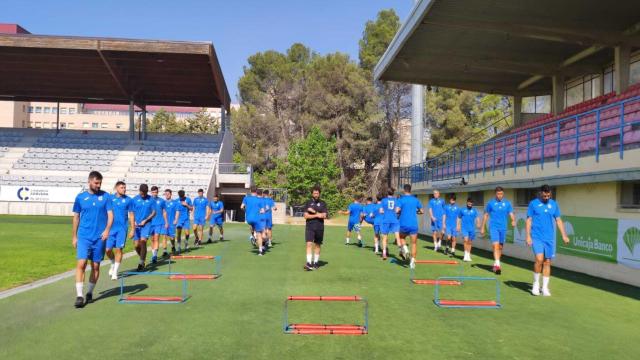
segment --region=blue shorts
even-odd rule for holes
[[[151,231],[151,225],[152,224],[148,223],[141,227],[135,227],[134,234],[134,240],[148,239]]]
[[[265,220],[265,228],[271,230],[273,227],[273,223],[272,218],[268,218],[266,219]]]
[[[210,221],[210,225],[212,226],[216,225],[218,226],[222,226],[224,223],[224,218],[221,216],[217,217],[211,217]]]
[[[170,238],[175,238],[176,232],[176,227],[172,224],[171,223],[167,229],[166,230],[166,234],[164,234]]]
[[[189,229],[190,227],[190,221],[187,217],[186,219],[178,219],[176,226],[176,228]]]
[[[399,224],[397,223],[383,223],[381,227],[381,234],[398,233],[399,231]]]
[[[532,248],[535,255],[543,254],[545,259],[553,259],[555,256],[555,241],[547,241],[537,240],[533,239],[532,244]]]
[[[349,221],[348,224],[347,228],[349,232],[354,231],[359,232],[360,230],[359,226],[356,225],[359,225],[359,222],[353,222]]]
[[[262,220],[256,220],[250,219],[252,220],[247,220],[247,224],[251,226],[254,230],[255,231],[260,232],[264,231],[265,222]]]
[[[445,234],[446,236],[457,237],[458,235],[457,229],[455,226],[451,227],[447,226],[445,229]]]
[[[124,248],[126,241],[127,233],[127,229],[111,229],[109,236],[106,242],[106,249],[120,248],[120,249]]]
[[[207,220],[203,217],[194,218],[193,223],[194,226],[201,226],[205,225],[206,221]]]
[[[460,234],[461,237],[466,238],[471,241],[475,240],[476,236],[476,231],[474,230],[465,230],[463,229]]]
[[[492,229],[490,228],[489,230],[491,242],[494,243],[498,242],[502,245],[504,244],[506,237],[506,229]]]
[[[434,232],[438,231],[442,231],[442,219],[437,217],[435,221],[431,221],[431,231]]]
[[[151,226],[150,235],[156,235],[154,234],[162,235],[166,235],[166,230],[164,225],[153,225]]]
[[[415,235],[417,235],[418,231],[418,229],[417,227],[409,226],[400,226],[400,231],[398,231],[402,234]]]
[[[79,238],[77,244],[77,260],[90,260],[95,263],[98,263],[102,261],[104,257],[106,241],[102,241],[101,239],[88,240]]]
[[[374,229],[374,232],[376,235],[381,233],[381,225],[379,224],[375,224],[373,225]]]

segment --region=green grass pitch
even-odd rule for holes
[[[75,293],[72,277],[67,279],[0,300],[0,359],[65,359],[88,358],[175,359],[392,359],[637,359],[640,349],[640,289],[572,272],[556,270],[551,283],[552,298],[534,297],[527,293],[532,279],[530,262],[506,258],[503,262],[503,274],[500,278],[503,309],[440,309],[433,304],[433,286],[410,285],[408,268],[402,263],[382,262],[370,249],[344,245],[344,227],[327,227],[321,261],[327,262],[317,272],[303,272],[304,256],[303,227],[277,225],[274,234],[276,245],[265,257],[257,257],[248,241],[245,224],[227,224],[226,242],[210,245],[189,254],[222,255],[222,277],[214,281],[189,282],[189,298],[185,303],[174,305],[118,304],[118,284],[102,277],[95,292],[96,302],[82,309],[73,308]],[[70,245],[70,218],[0,216],[0,287],[6,288],[71,269],[74,263],[74,251]],[[284,300],[289,295],[361,295],[369,301],[369,334],[364,336],[309,336],[284,334],[282,330]],[[362,322],[362,308],[354,304],[320,303],[294,303],[290,309],[291,322]],[[475,250],[474,263],[462,266],[465,276],[493,276],[488,270],[492,262],[488,253]],[[445,255],[432,253],[430,241],[420,240],[419,259],[444,259]],[[420,268],[420,277],[438,277],[439,267]],[[371,227],[365,227],[364,233],[368,246],[372,246]],[[492,290],[478,286],[473,295],[492,294]],[[128,259],[121,270],[132,270],[135,260]],[[163,284],[155,279],[148,282],[147,290]],[[167,271],[168,265],[157,266],[156,271]],[[398,253],[394,245],[390,253]]]

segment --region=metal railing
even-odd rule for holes
[[[450,151],[439,156],[401,169],[399,178],[401,183],[431,182],[465,178],[486,174],[495,175],[496,171],[504,174],[508,168],[517,173],[518,168],[525,167],[527,172],[534,165],[539,165],[544,170],[545,163],[553,161],[559,168],[561,160],[574,159],[576,166],[581,156],[594,156],[597,163],[602,153],[618,152],[620,159],[624,158],[625,145],[636,144],[640,145],[640,95],[629,98],[536,126],[495,138],[482,144],[460,150]]]
[[[252,167],[250,164],[242,163],[218,163],[218,174],[252,174]]]

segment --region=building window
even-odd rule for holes
[[[94,128],[99,128],[99,123],[95,123],[95,122],[91,124],[91,127]]]
[[[116,125],[116,129],[121,129],[123,125],[122,123],[117,123]]]
[[[600,95],[600,75],[587,75],[569,81],[565,83],[565,107],[572,106],[593,98]]]
[[[43,122],[42,124],[43,128],[48,128],[50,126],[49,122]]]
[[[51,107],[51,113],[53,114],[57,114],[58,110],[58,109],[57,107],[53,107],[52,109]]]
[[[83,128],[89,128],[90,126],[88,122],[83,122],[82,125]]]
[[[630,78],[629,80],[630,84],[635,84],[640,82],[640,59],[636,60],[630,64]]]
[[[69,108],[68,111],[69,114],[74,114],[76,113],[76,109],[74,108]]]
[[[614,91],[615,86],[614,79],[613,73],[614,74],[613,66],[612,66],[605,69],[603,75],[604,89],[604,93],[606,94]]]
[[[62,122],[60,124],[60,128],[63,129],[67,128],[66,127],[66,123]]]
[[[34,111],[34,107],[32,106],[28,106],[28,113],[33,113]]]
[[[67,128],[72,128],[74,127],[74,123],[73,122],[69,122],[68,124],[67,122]]]
[[[620,191],[619,208],[629,208],[636,209],[640,208],[640,181],[625,181],[620,183]]]
[[[42,113],[42,107],[38,106],[36,106],[35,109],[35,113]]]
[[[41,126],[41,122],[35,122],[35,123],[34,127],[37,128],[41,128],[42,124]]]
[[[44,107],[44,113],[47,114],[51,113],[51,108],[49,107]]]
[[[105,129],[108,128],[108,123],[101,123],[101,128]]]
[[[533,113],[538,114],[542,113],[547,114],[551,112],[551,95],[543,95],[541,96],[526,97],[522,98],[522,113]]]
[[[476,206],[484,206],[484,192],[482,191],[478,191],[474,192],[470,192],[469,194],[469,196],[473,201],[473,205]]]
[[[60,114],[67,114],[67,109],[66,107],[62,107],[61,109],[60,107]]]
[[[530,202],[538,197],[539,188],[522,188],[520,189],[516,189],[515,205],[519,207],[528,207]],[[554,200],[556,197],[556,187],[551,187],[551,193]]]
[[[23,113],[26,112],[26,105],[22,105],[22,111]]]
[[[25,128],[26,127],[26,123],[23,119],[22,123],[22,127]]]

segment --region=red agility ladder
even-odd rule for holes
[[[418,264],[434,264],[453,265],[458,265],[459,263],[458,261],[454,260],[415,260],[415,263]]]
[[[215,256],[203,255],[175,255],[177,256],[172,256],[169,258],[173,260],[176,259],[203,259],[212,260],[216,257]]]
[[[182,275],[172,275],[168,278],[171,280],[214,280],[218,277],[217,275],[209,274],[186,274]]]
[[[498,305],[496,301],[490,300],[448,300],[440,299],[439,304],[443,306],[461,306],[482,307],[495,307]]]
[[[284,332],[288,334],[313,335],[364,335],[368,334],[368,302],[363,298],[359,296],[288,296],[285,301],[284,310],[284,325],[283,323]],[[364,325],[352,324],[332,324],[310,323],[288,323],[288,304],[292,301],[312,302],[317,301],[348,302],[362,302],[364,305]]]
[[[184,298],[178,297],[166,296],[129,296],[122,298],[126,301],[130,301],[151,302],[182,302]]]
[[[447,280],[427,279],[414,279],[410,280],[415,284],[420,285],[436,285],[436,284],[448,286],[458,286],[462,284],[460,281],[452,280]]]

